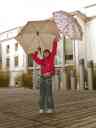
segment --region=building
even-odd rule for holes
[[[96,18],[91,19],[88,23],[87,21],[86,28],[86,42],[88,42],[84,45],[86,45],[86,50],[85,48],[86,52],[86,59],[89,60],[93,60],[96,65]]]
[[[10,75],[10,86],[15,86],[16,84],[15,80],[17,76],[22,74],[22,71],[23,73],[26,69],[27,65],[27,57],[23,49],[20,45],[16,40],[15,38],[18,33],[20,32],[21,28],[22,27],[16,27],[18,28],[14,28],[10,30],[0,33],[0,63],[2,63],[2,70],[4,71],[8,70],[6,71],[9,71]],[[2,58],[1,56],[2,53]]]
[[[78,68],[79,59],[84,58],[85,60],[85,62],[86,64],[88,60],[93,60],[95,64],[96,62],[96,57],[95,53],[96,47],[96,40],[95,36],[96,26],[96,17],[91,16],[89,17],[85,15],[84,15],[79,11],[78,11],[70,13],[77,19],[80,24],[82,28],[83,33],[83,37],[81,41],[79,40],[71,40],[66,38],[62,38],[62,35],[59,43],[57,57],[56,62],[56,66],[62,67],[65,64],[76,64],[77,68]],[[14,86],[16,85],[15,81],[16,77],[20,75],[24,72],[26,72],[26,71],[29,66],[29,69],[34,70],[33,65],[32,59],[31,58],[31,54],[27,55],[24,50],[20,44],[20,42],[16,40],[16,38],[19,33],[22,34],[22,33],[28,36],[28,38],[27,40],[31,41],[32,33],[31,34],[32,26],[32,22],[28,22],[24,27],[19,27],[0,33],[0,63],[2,63],[2,69],[6,71],[6,70],[10,71],[10,86]],[[34,79],[37,75],[36,73],[35,71],[35,75]],[[51,18],[50,21],[51,23]],[[41,20],[40,22],[42,22]],[[36,80],[37,82],[37,79]]]
[[[87,6],[83,8],[83,12],[81,9],[81,12],[77,11],[78,12],[74,12],[74,15],[77,19],[80,24],[81,24],[83,32],[83,40],[78,42],[79,41],[75,41],[79,43],[75,43],[76,59],[78,65],[78,60],[82,58],[84,58],[86,67],[87,65],[87,61],[92,60],[93,60],[93,61],[96,65],[96,54],[95,56],[96,52],[96,35],[95,37],[96,33],[96,4],[92,4],[94,5]]]
[[[76,67],[78,70],[79,66],[79,60],[83,58],[85,61],[86,66],[88,60],[93,60],[95,64],[96,62],[96,57],[95,53],[96,47],[96,36],[95,38],[96,30],[96,11],[93,9],[96,9],[96,5],[92,6],[90,6],[83,8],[83,10],[72,12],[71,13],[78,21],[79,22],[83,32],[83,36],[82,40],[71,40],[66,38],[62,38],[62,34],[61,37],[61,39],[58,46],[58,50],[56,62],[56,66],[61,68],[63,66],[72,64],[72,65],[76,64]],[[28,67],[31,70],[33,70],[34,81],[34,85],[37,85],[38,77],[38,72],[35,71],[36,67],[33,66],[32,58],[31,57],[31,52],[27,57],[27,55],[24,50],[20,44],[20,42],[16,40],[17,35],[20,34],[24,34],[26,41],[24,42],[29,41],[30,44],[32,40],[32,30],[34,27],[32,29],[32,25],[33,21],[29,22],[23,27],[20,27],[12,29],[2,33],[0,33],[0,64],[2,64],[2,68],[4,71],[8,70],[10,74],[10,86],[16,86],[16,77],[21,75],[24,71],[25,73]],[[43,23],[42,25],[44,25],[44,22],[51,22],[54,24],[51,18],[50,20],[43,21]],[[58,83],[56,80],[58,79],[58,76],[56,76],[55,79],[55,86],[57,82]],[[51,28],[52,29],[52,26],[50,27],[50,24],[48,24],[47,29]],[[61,73],[62,80],[61,80],[62,82],[64,78],[62,74]],[[41,29],[42,31],[44,27],[44,26],[42,26]],[[39,21],[40,25],[42,22],[42,21]],[[38,32],[34,34],[38,34]],[[61,84],[62,86],[65,84]],[[54,30],[56,31],[56,29],[53,29]]]

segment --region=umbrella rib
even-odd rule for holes
[[[32,41],[33,43],[35,39],[35,36],[33,36]]]
[[[33,38],[32,42],[34,42],[35,38],[35,36],[33,36],[32,40]],[[39,35],[39,39],[43,42],[44,42],[40,37]],[[38,40],[38,42],[39,42],[39,41]],[[39,46],[38,45],[38,47],[39,47]]]
[[[36,26],[36,25],[33,24],[33,27],[35,30],[36,33],[38,30]],[[51,35],[55,35],[55,33],[49,32],[45,32],[47,31],[41,33],[47,33]],[[48,26],[48,23],[45,25]]]
[[[39,37],[41,41],[41,42],[45,43],[43,39],[39,36]]]
[[[55,33],[47,32],[38,32],[41,33],[45,33],[51,35],[57,35]],[[33,32],[31,33],[35,33],[37,32]],[[29,31],[29,33],[30,33],[30,32]]]

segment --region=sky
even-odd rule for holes
[[[15,27],[22,26],[28,21],[37,20],[47,19],[47,18],[51,17],[53,12],[56,11],[62,10],[70,12],[70,11],[79,10],[83,8],[84,6],[96,3],[96,0],[0,0],[0,32],[2,32]]]

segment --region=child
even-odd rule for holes
[[[54,105],[52,93],[52,76],[54,75],[55,71],[54,63],[55,61],[55,57],[57,50],[57,46],[58,38],[56,37],[53,42],[52,51],[51,51],[47,49],[46,48],[43,52],[43,57],[41,60],[38,56],[39,51],[40,53],[40,48],[38,48],[36,52],[32,53],[32,57],[35,62],[41,66],[41,73],[40,88],[40,113],[44,113],[44,112],[48,113],[52,113],[54,109]]]

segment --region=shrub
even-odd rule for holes
[[[9,72],[0,71],[0,87],[8,87],[9,85],[10,77]]]
[[[32,79],[32,73],[33,72],[29,71],[28,72],[23,74],[22,77],[22,86],[26,88],[31,88],[32,89],[33,88]]]

